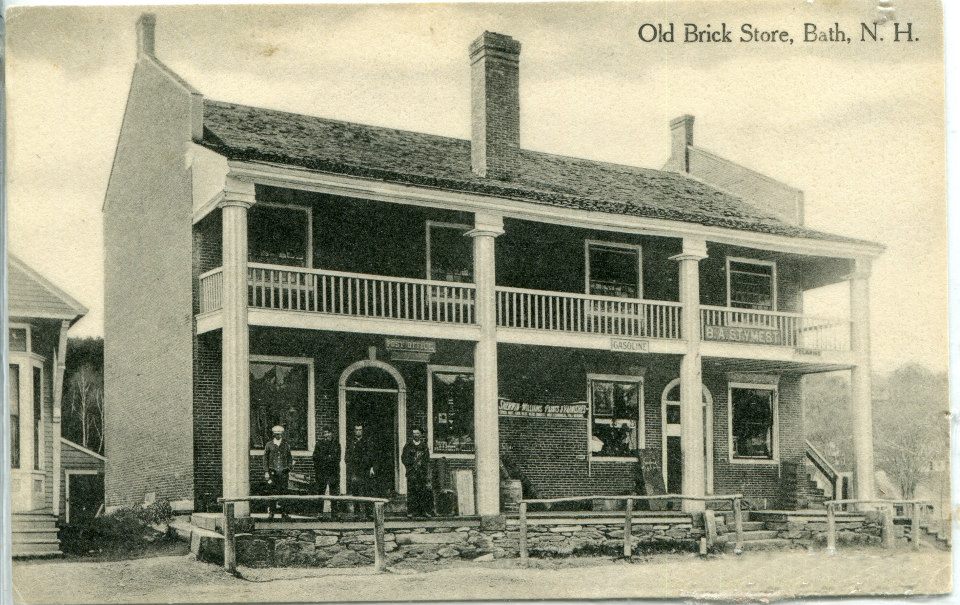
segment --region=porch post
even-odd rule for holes
[[[477,212],[475,219],[475,228],[466,234],[473,238],[476,318],[480,329],[480,337],[475,347],[474,364],[475,386],[474,414],[476,485],[477,513],[484,519],[499,519],[500,512],[499,495],[499,438],[498,415],[498,369],[497,362],[495,268],[495,238],[503,233],[502,216]]]
[[[218,206],[222,209],[222,261],[223,265],[222,342],[222,476],[224,497],[250,496],[249,463],[250,433],[249,413],[249,354],[247,272],[248,243],[247,238],[247,211],[255,200],[254,184],[227,176],[223,199]],[[235,513],[241,517],[250,515],[248,503],[237,503]]]
[[[857,499],[870,499],[874,497],[874,468],[870,349],[869,278],[871,268],[869,259],[857,259],[850,280],[851,348],[856,362],[851,371],[851,399],[854,439],[854,492]]]
[[[683,495],[704,497],[705,493],[704,421],[702,395],[702,369],[700,351],[701,332],[700,327],[699,261],[707,257],[705,240],[684,238],[682,253],[670,258],[679,262],[680,301],[682,305],[682,335],[686,343],[686,350],[681,360],[680,379],[682,478],[681,488]],[[685,501],[681,502],[684,511],[698,511],[704,509],[704,501]]]

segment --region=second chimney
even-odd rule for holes
[[[471,152],[472,171],[479,176],[502,180],[508,180],[517,173],[519,158],[519,63],[520,43],[509,36],[490,32],[485,32],[470,45],[469,51],[471,63],[471,119],[472,123]]]
[[[669,125],[671,140],[671,155],[665,168],[677,172],[689,172],[689,159],[688,146],[693,145],[693,140],[694,116],[685,114],[670,121]]]

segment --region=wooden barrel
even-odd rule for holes
[[[501,509],[507,513],[514,513],[518,512],[519,506],[519,502],[522,498],[522,483],[518,480],[505,480],[500,482],[500,491]]]

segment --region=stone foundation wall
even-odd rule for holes
[[[237,564],[252,567],[318,566],[329,567],[350,567],[372,565],[374,554],[372,529],[257,529],[253,533],[237,535]],[[385,534],[388,565],[395,565],[402,562],[419,563],[440,563],[456,559],[464,560],[514,558],[519,556],[519,527],[512,524],[504,531],[482,531],[475,526],[387,529]],[[528,525],[528,553],[532,557],[592,556],[620,556],[623,548],[623,524],[579,524],[575,525]],[[694,527],[692,520],[681,523],[671,521],[660,524],[638,524],[633,527],[634,552],[695,551],[704,532],[702,527]]]

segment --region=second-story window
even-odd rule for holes
[[[588,294],[628,298],[641,298],[640,247],[635,245],[587,241],[586,246],[586,285]]]
[[[776,265],[772,262],[727,258],[728,280],[728,307],[772,311],[776,309]]]
[[[311,210],[305,207],[258,204],[251,207],[248,217],[248,252],[249,262],[278,265],[307,267],[311,266]]]
[[[464,235],[472,228],[468,225],[428,221],[426,227],[426,241],[427,279],[455,282],[473,282],[473,239]]]

